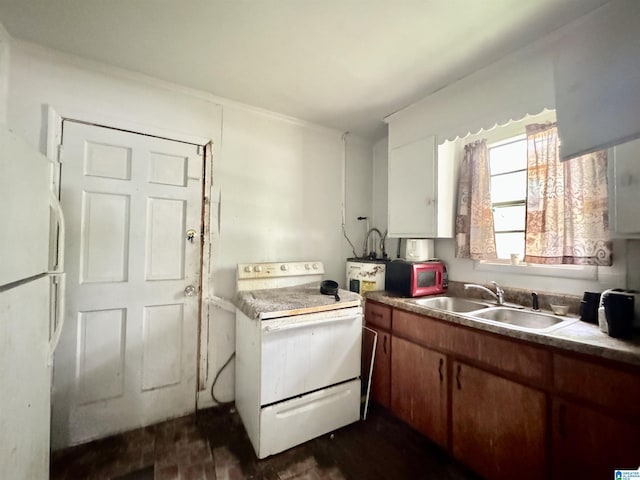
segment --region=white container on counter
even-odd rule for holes
[[[370,291],[380,291],[385,290],[385,283],[386,265],[389,260],[375,259],[349,258],[346,265],[346,277],[347,289],[360,294]]]

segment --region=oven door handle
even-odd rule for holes
[[[344,316],[329,318],[321,320],[310,321],[304,322],[295,322],[271,326],[272,325],[267,325],[262,328],[264,333],[273,333],[281,331],[296,329],[301,328],[305,328],[311,326],[322,326],[331,323],[335,323],[355,319],[358,317],[350,314],[349,316]]]

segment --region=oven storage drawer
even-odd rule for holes
[[[313,392],[303,396],[262,408],[260,418],[260,437],[258,457],[262,458],[279,452],[359,420],[360,416],[360,379]]]
[[[264,406],[356,378],[360,376],[361,343],[362,329],[362,308],[356,308],[263,321],[261,327],[262,331],[261,374],[260,405]]]

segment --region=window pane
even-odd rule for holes
[[[517,170],[521,170],[526,168],[527,160],[527,148],[526,139],[496,147],[489,148],[490,169],[491,175]]]
[[[498,258],[503,259],[510,259],[510,253],[517,253],[524,257],[524,248],[525,244],[524,239],[524,232],[519,232],[517,233],[496,233],[496,245]]]
[[[514,173],[496,176],[491,178],[491,199],[492,203],[497,203],[510,201],[525,200],[526,198],[526,171],[522,171]]]
[[[497,207],[493,207],[494,219],[494,228],[496,232],[510,230],[524,230],[525,226],[525,217],[526,213],[525,204],[513,206]]]

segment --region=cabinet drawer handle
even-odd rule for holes
[[[386,334],[383,338],[383,351],[385,355],[387,352],[387,337]]]
[[[461,390],[460,373],[461,375],[461,365],[457,365],[456,381],[458,390]]]
[[[445,359],[441,358],[439,360],[439,365],[438,370],[440,383],[442,383],[444,378],[443,375],[443,366],[444,360]]]

